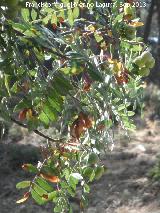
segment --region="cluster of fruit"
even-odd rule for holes
[[[150,73],[150,69],[152,69],[153,68],[155,64],[155,60],[152,55],[149,51],[147,51],[143,52],[140,56],[136,57],[137,58],[133,61],[138,67],[138,74],[141,76],[145,77],[149,75]]]

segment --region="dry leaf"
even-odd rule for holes
[[[46,175],[42,173],[41,172],[40,176],[45,179],[53,183],[57,183],[61,181],[60,180],[57,176],[47,175]]]
[[[144,25],[144,23],[142,22],[132,22],[128,25],[134,27],[140,27]]]
[[[27,202],[27,200],[29,197],[30,193],[28,192],[24,194],[23,198],[15,202],[18,204],[24,203],[26,200]]]

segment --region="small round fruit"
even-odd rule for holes
[[[145,64],[146,63],[149,61],[153,59],[151,58],[153,58],[151,53],[148,51],[144,51],[146,52],[143,52],[141,56]]]
[[[141,56],[138,56],[133,62],[139,67],[141,68],[145,65],[143,60]]]
[[[97,180],[101,178],[104,173],[104,167],[100,166],[98,166],[95,171],[95,179]]]
[[[145,77],[149,75],[150,74],[150,70],[148,68],[144,67],[144,68],[139,69],[139,75]]]
[[[96,155],[93,151],[93,153],[89,154],[88,160],[88,164],[96,164],[97,163],[99,159],[97,155],[97,153]]]
[[[152,69],[155,65],[155,60],[152,56],[152,59],[150,61],[146,62],[146,67]]]

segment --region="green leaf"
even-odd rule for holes
[[[37,12],[32,8],[31,13],[31,17],[33,21],[36,20],[37,16]]]
[[[62,110],[62,105],[57,102],[56,101],[54,98],[49,97],[48,100],[51,106],[59,112]]]
[[[73,10],[73,15],[74,19],[78,18],[80,13],[79,7],[75,7]]]
[[[76,191],[75,193],[75,189],[71,189],[74,188],[74,186],[72,187],[68,187],[67,189],[68,193],[72,196],[70,197],[75,197]],[[75,186],[76,189],[76,184]]]
[[[73,9],[69,9],[67,15],[68,13],[68,21],[71,26],[73,26],[74,22],[74,16],[72,10]]]
[[[36,191],[32,189],[31,192],[32,197],[36,202],[37,204],[42,205],[46,203],[47,202],[43,200]]]
[[[32,187],[37,193],[38,194],[41,196],[42,196],[47,194],[47,192],[37,184],[34,183],[32,186]]]
[[[52,192],[53,191],[53,187],[42,178],[40,177],[39,176],[36,180],[36,181],[39,185],[41,187],[48,192]]]
[[[24,21],[29,22],[30,20],[29,19],[30,13],[29,15],[29,10],[27,8],[23,8],[22,10],[21,8],[21,14],[24,20]]]
[[[6,74],[4,76],[5,82],[5,86],[9,95],[10,96],[11,96],[10,89],[9,85],[10,83],[11,76]]]
[[[57,18],[56,14],[52,14],[51,23],[52,24],[56,24],[57,26]]]
[[[84,169],[83,174],[85,178],[89,179],[90,183],[91,182],[93,181],[95,176],[95,172],[93,168],[89,167],[88,167]]]
[[[38,173],[39,171],[36,166],[34,166],[31,164],[24,164],[22,167],[23,169],[28,171],[29,172],[34,173]]]
[[[36,37],[38,35],[36,33],[38,32],[34,29],[29,29],[31,30],[25,30],[27,31],[23,32],[24,35],[28,37]]]
[[[95,68],[97,67],[91,64],[93,63],[88,62],[89,68],[88,67],[88,72],[92,79],[96,81],[103,82],[104,79],[103,78],[101,74],[97,68]]]
[[[71,175],[69,178],[69,185],[73,188],[71,189],[76,190],[76,186],[78,183],[79,182],[78,179],[75,178]]]
[[[11,92],[16,93],[17,93],[18,87],[18,82],[15,82],[10,90]]]
[[[57,198],[57,191],[52,191],[54,192],[48,193],[48,200],[53,201]]]
[[[51,121],[56,121],[57,117],[57,111],[53,108],[51,106],[49,102],[48,101],[44,104],[43,109],[44,112]]]
[[[63,99],[59,94],[54,88],[49,88],[49,91],[47,95],[48,95],[48,100],[51,106],[57,110],[58,112],[62,110],[63,108]]]
[[[27,99],[23,99],[15,106],[14,111],[15,112],[25,108],[30,108],[31,106],[30,100],[29,102]]]
[[[29,27],[24,24],[17,23],[11,22],[10,22],[14,30],[15,29],[17,31],[22,33],[28,29],[28,28]]]
[[[90,188],[88,184],[84,184],[83,190],[84,188],[84,193],[89,193],[90,192]]]
[[[84,194],[83,194],[81,199],[81,203],[84,208],[88,206],[88,200],[86,195]]]
[[[113,123],[111,119],[107,120],[104,121],[106,127],[109,128],[113,125]]]
[[[137,52],[143,51],[141,50],[143,49],[141,45],[135,45],[132,47],[132,51]]]
[[[127,114],[130,118],[131,117],[135,115],[135,112],[131,111],[128,111]]]
[[[53,81],[53,86],[54,88],[57,92],[58,93],[63,96],[66,96],[67,95],[69,91],[73,89],[72,84],[71,86],[70,81],[65,78],[61,75],[57,76],[56,75],[54,82]]]
[[[65,19],[65,10],[61,10],[59,14],[59,17],[63,17],[61,18]],[[66,2],[66,0],[65,0],[65,4]]]
[[[121,14],[117,15],[117,17],[115,18],[113,23],[116,24],[117,22],[120,23],[123,19],[123,13],[119,13]]]
[[[126,117],[131,117],[135,115],[135,112],[131,111],[127,111],[126,114],[121,114],[121,116]]]
[[[47,25],[49,21],[51,18],[50,14],[49,16],[48,14],[46,17],[42,19],[44,24]]]
[[[104,38],[100,35],[96,33],[94,33],[94,36],[96,40],[98,43],[102,41],[103,39]]]
[[[71,73],[72,68],[68,67],[64,68],[61,68],[61,70],[65,75],[66,73],[66,75]]]
[[[41,121],[46,125],[48,126],[50,121],[47,115],[42,111],[39,116],[40,121]]]
[[[17,183],[16,188],[19,189],[23,189],[29,187],[31,185],[31,181],[24,181]]]
[[[34,118],[31,118],[27,120],[28,130],[28,131],[32,131],[38,128],[39,124],[39,120]]]

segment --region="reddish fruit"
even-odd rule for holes
[[[72,137],[73,137],[79,140],[80,136],[87,130],[85,129],[88,129],[92,127],[92,119],[91,117],[87,115],[82,112],[80,112],[78,117],[73,123],[71,127],[70,133]]]
[[[122,84],[127,84],[129,79],[128,75],[128,71],[127,70],[120,72],[120,73],[115,75],[116,80],[119,85]]]
[[[18,116],[19,120],[22,121],[26,119],[26,116],[28,109],[26,108],[21,111],[20,112]]]
[[[85,82],[83,87],[83,91],[87,92],[90,91],[91,85],[91,84]]]
[[[92,127],[92,125],[93,121],[91,117],[87,116],[84,117],[85,123],[85,127],[88,129]]]
[[[76,119],[73,123],[71,127],[71,136],[75,138],[79,139],[81,135],[85,132],[85,121],[81,119],[77,118],[79,119]]]

